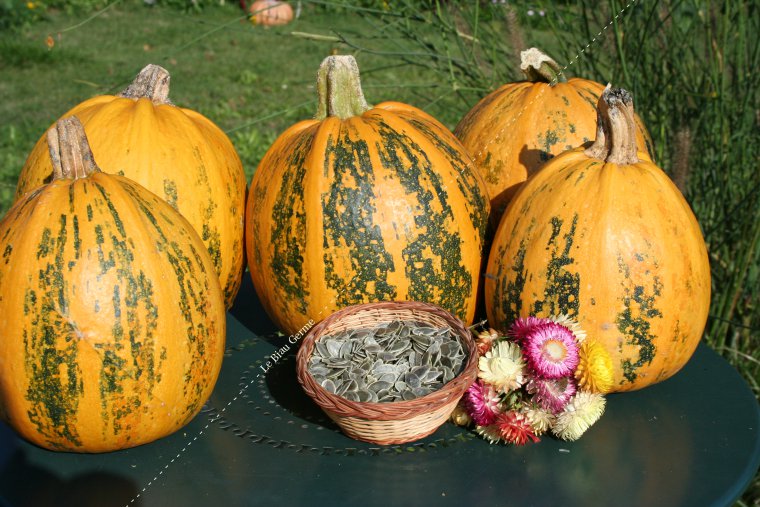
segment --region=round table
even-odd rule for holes
[[[302,505],[347,506],[468,506],[579,506],[614,505],[618,507],[731,506],[756,475],[760,461],[760,412],[756,398],[733,367],[702,343],[688,364],[672,378],[642,391],[608,396],[607,413],[577,442],[564,442],[546,436],[539,443],[520,447],[493,445],[448,422],[434,434],[416,443],[384,447],[352,440],[341,433],[303,392],[295,379],[295,345],[283,350],[287,338],[275,336],[273,326],[263,313],[248,279],[228,316],[228,352],[214,393],[200,414],[188,426],[167,438],[133,449],[98,455],[52,453],[22,441],[0,422],[0,506],[204,506],[211,505],[240,506]],[[265,373],[263,364],[276,350],[284,353]]]

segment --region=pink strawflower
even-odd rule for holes
[[[479,426],[487,426],[493,423],[499,412],[500,397],[497,393],[490,385],[481,383],[480,380],[476,380],[468,389],[465,393],[464,398],[465,408],[475,424]]]
[[[517,445],[525,445],[528,441],[537,442],[540,440],[535,434],[531,425],[524,415],[516,411],[512,410],[507,412],[499,414],[495,421],[494,425],[497,426],[502,437],[507,443],[511,443]]]
[[[551,322],[532,327],[522,342],[523,350],[528,366],[539,376],[549,379],[555,379],[573,374],[579,362],[578,346],[572,331],[562,325]]]
[[[564,377],[557,379],[549,379],[534,377],[527,385],[527,391],[533,395],[532,401],[549,412],[556,414],[563,410],[577,390],[577,386],[572,378]]]
[[[542,324],[549,322],[548,319],[537,318],[532,316],[525,318],[519,318],[513,323],[508,332],[508,335],[514,339],[519,343],[536,327]]]

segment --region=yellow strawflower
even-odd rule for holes
[[[581,389],[585,391],[604,394],[610,392],[614,382],[613,375],[613,365],[610,355],[602,345],[591,339],[583,341],[579,348],[579,362],[575,372],[575,376]]]

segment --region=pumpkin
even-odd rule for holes
[[[635,390],[669,378],[685,364],[697,346],[705,326],[710,300],[710,272],[706,248],[698,223],[686,201],[666,174],[637,149],[636,124],[631,96],[624,90],[606,90],[599,101],[600,123],[595,142],[587,148],[581,147],[554,157],[523,185],[507,208],[495,236],[487,265],[485,301],[489,321],[493,327],[505,330],[519,317],[567,315],[577,320],[588,335],[605,347],[613,362],[613,391]]]
[[[284,25],[289,23],[293,18],[293,11],[290,5],[284,2],[273,0],[257,0],[250,5],[249,11],[251,15],[250,20],[253,24],[267,26]]]
[[[352,56],[330,56],[323,61],[318,73],[319,106],[316,118],[299,122],[283,132],[266,153],[252,179],[246,210],[246,247],[249,269],[259,298],[275,324],[288,333],[295,333],[310,320],[319,321],[338,309],[358,303],[397,300],[411,300],[435,303],[470,323],[474,316],[484,236],[489,211],[486,190],[470,159],[452,133],[433,118],[415,107],[396,102],[386,102],[371,108],[364,99],[357,65]]]
[[[0,417],[26,439],[47,449],[80,452],[105,452],[135,446],[155,440],[178,430],[195,416],[210,395],[221,367],[225,340],[225,311],[223,295],[208,252],[192,226],[164,200],[127,178],[102,172],[96,167],[81,125],[75,117],[61,120],[47,133],[55,172],[51,181],[17,201],[0,224]]]
[[[103,171],[127,176],[166,200],[190,222],[203,240],[210,254],[222,285],[227,308],[231,306],[242,280],[245,261],[243,250],[243,221],[245,202],[246,178],[236,151],[225,134],[209,120],[197,112],[172,105],[168,98],[170,76],[166,70],[156,65],[147,65],[129,87],[117,96],[103,95],[86,100],[66,113],[64,117],[76,115],[84,125],[93,151]],[[16,194],[16,200],[52,179],[53,169],[44,137],[34,147],[20,174]]]
[[[566,79],[562,68],[551,58],[534,47],[521,53],[521,68],[527,77],[526,81],[505,84],[481,100],[466,114],[455,128],[454,133],[473,157],[477,167],[486,182],[491,199],[492,223],[496,226],[507,204],[521,184],[543,164],[554,156],[592,140],[596,129],[596,103],[605,86],[594,81],[577,78]],[[652,154],[651,139],[643,124],[637,117],[637,144]]]

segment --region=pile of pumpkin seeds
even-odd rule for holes
[[[414,399],[432,393],[457,376],[461,372],[465,358],[465,352],[450,327],[437,328],[412,321],[395,320],[375,327],[348,330],[324,336],[317,340],[309,364],[308,371],[319,384],[328,391],[352,401],[369,402],[390,402]]]

